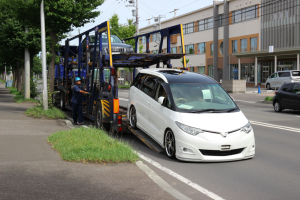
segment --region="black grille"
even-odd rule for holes
[[[201,150],[201,149],[199,150],[203,155],[208,156],[226,156],[238,154],[242,152],[244,148],[240,148],[242,149],[237,149],[226,151],[209,150]]]

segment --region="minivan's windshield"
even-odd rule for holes
[[[292,76],[300,76],[300,71],[292,71]]]
[[[122,43],[122,42],[117,36],[113,35],[111,35],[111,43]],[[102,43],[108,43],[108,40],[107,35],[102,35]],[[95,36],[90,36],[90,43],[94,43],[95,41]],[[99,44],[99,37],[98,40],[97,44]]]
[[[231,110],[238,109],[233,101],[229,95],[217,84],[202,84],[198,83],[188,84],[181,83],[179,84],[170,84],[171,91],[172,93],[176,108],[183,111],[192,112],[199,112],[207,110],[216,111],[227,111]]]

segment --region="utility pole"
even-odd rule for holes
[[[174,17],[176,17],[176,11],[180,9],[173,9],[175,10],[168,13],[170,13],[174,12]]]
[[[42,46],[41,44],[42,50],[41,48],[42,54],[42,67],[43,85],[43,106],[44,110],[48,110],[48,98],[47,85],[47,81],[46,64],[46,48],[45,31],[45,25],[44,8],[44,1],[42,0],[40,7],[40,11],[41,29],[41,40]]]
[[[24,58],[25,74],[25,91],[24,95],[25,99],[30,99],[30,56],[29,52],[27,48],[25,48],[24,54]],[[25,34],[29,33],[28,32],[28,28],[25,28]]]
[[[166,18],[166,16],[164,15],[159,15],[158,17],[154,17],[154,21],[157,22],[158,22],[159,26],[159,29],[161,29],[161,18]]]
[[[126,5],[126,7],[134,7],[136,8],[135,13],[133,9],[133,16],[137,17],[136,18],[136,30],[138,36],[139,34],[139,24],[138,9],[138,0],[129,0],[128,2],[131,4],[135,4],[133,5]]]

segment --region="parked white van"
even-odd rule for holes
[[[300,71],[294,70],[290,70],[292,71],[279,71],[274,73],[266,80],[266,84],[265,85],[268,90],[275,88],[277,89],[281,87],[283,84],[288,83],[300,82]]]

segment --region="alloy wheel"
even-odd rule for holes
[[[133,105],[130,109],[130,123],[131,127],[136,128],[137,121],[136,114],[136,110],[134,106]]]
[[[277,101],[276,101],[274,106],[274,110],[277,112],[281,112],[282,110],[280,103]]]
[[[170,130],[168,130],[165,136],[165,150],[168,156],[168,157],[173,158],[175,157],[176,148],[175,143],[175,137],[172,131]]]

